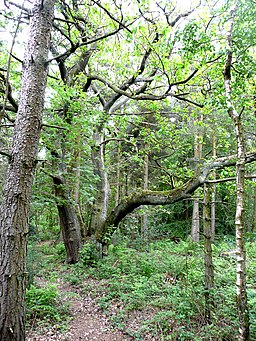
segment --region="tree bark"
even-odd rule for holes
[[[192,218],[191,231],[191,240],[194,242],[199,242],[200,238],[200,223],[199,206],[199,199],[197,198],[194,199],[193,208]]]
[[[102,225],[106,221],[108,210],[110,194],[110,188],[108,180],[107,173],[104,163],[104,158],[102,138],[97,130],[94,134],[94,138],[96,146],[95,147],[92,154],[95,175],[98,176],[97,191],[97,195],[93,209],[91,224],[89,234],[91,236],[95,235]]]
[[[117,161],[116,178],[116,192],[115,199],[116,207],[119,204],[121,196],[121,141],[118,142],[117,153]]]
[[[212,186],[211,208],[211,240],[214,241],[215,235],[216,214],[216,188],[217,188],[215,183],[213,183]],[[213,153],[213,158],[216,159],[217,155],[217,148],[216,133],[214,128],[214,130],[212,143]],[[213,171],[213,180],[216,180],[216,173],[217,172]]]
[[[15,125],[11,155],[0,212],[0,255],[1,259],[0,278],[0,339],[4,341],[25,341],[25,299],[26,277],[26,252],[28,228],[29,210],[33,177],[36,161],[44,101],[46,82],[48,70],[46,65],[50,43],[50,38],[55,0],[45,0],[42,7],[42,0],[35,0],[33,9],[31,13],[31,17],[28,41],[23,63],[22,86],[19,107]]]
[[[236,245],[237,263],[236,276],[237,298],[237,303],[239,322],[239,330],[238,341],[244,341],[249,340],[249,312],[246,287],[246,254],[244,238],[244,229],[245,231],[244,220],[245,192],[245,165],[246,161],[245,142],[242,123],[241,120],[241,113],[237,112],[233,103],[232,98],[231,75],[231,70],[233,53],[232,38],[233,28],[236,11],[238,5],[236,4],[231,8],[230,15],[229,26],[227,32],[226,44],[228,53],[227,54],[224,71],[224,80],[226,103],[229,115],[233,121],[237,144],[236,180],[236,214],[235,218],[236,234]]]
[[[144,190],[148,190],[149,178],[149,158],[148,154],[145,154],[144,159]],[[144,240],[148,238],[148,216],[147,212],[143,212],[142,221],[142,237]]]
[[[66,260],[68,264],[73,264],[77,262],[79,257],[79,250],[81,246],[81,228],[79,219],[76,213],[75,206],[71,200],[66,190],[64,180],[59,177],[55,176],[53,178],[55,193],[57,200],[57,207],[59,215],[60,223],[61,230],[66,251],[67,256]]]
[[[214,286],[214,270],[212,256],[212,246],[211,242],[212,238],[211,223],[211,190],[210,185],[204,183],[204,196],[203,215],[204,237],[204,261],[205,283],[205,315],[206,323],[209,324],[211,323],[211,318],[213,306],[212,290]]]
[[[200,199],[196,198],[194,199],[193,208],[192,218],[191,231],[191,237],[192,241],[197,242],[199,242],[200,238],[200,213],[199,200]],[[201,162],[200,161],[202,157],[202,151],[203,143],[202,145],[203,133],[200,127],[198,132],[197,130],[194,135],[194,157],[197,162]],[[203,116],[201,115],[199,122],[203,122]],[[197,123],[197,120],[194,122]]]

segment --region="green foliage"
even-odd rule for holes
[[[57,289],[53,286],[47,286],[43,288],[39,288],[32,285],[26,292],[27,312],[26,310],[28,324],[36,323],[46,325],[59,325],[61,327],[67,318],[69,312],[67,307],[60,302]]]
[[[139,340],[149,334],[162,340],[218,340],[222,339],[233,340],[238,330],[235,291],[235,261],[232,257],[222,258],[221,253],[234,248],[234,238],[229,237],[224,243],[213,244],[213,252],[215,275],[215,288],[212,293],[215,305],[212,312],[212,323],[207,325],[204,315],[204,283],[203,260],[203,245],[186,241],[182,241],[177,244],[168,240],[149,243],[140,250],[126,247],[125,245],[111,246],[108,257],[98,261],[94,267],[86,269],[86,274],[100,280],[101,286],[87,288],[98,298],[99,305],[110,314],[112,323],[123,329],[131,316],[139,311],[146,316],[136,329],[129,329],[129,333]],[[255,267],[256,251],[254,243],[248,245],[248,284],[251,288],[248,293],[252,323],[251,328],[253,336],[256,332],[254,321],[255,301]],[[113,312],[112,306],[120,307]]]
[[[92,242],[86,242],[79,251],[79,265],[84,266],[95,266],[97,262],[99,259],[99,251],[97,248],[96,244]]]
[[[38,275],[40,267],[42,256],[41,252],[38,252],[34,242],[28,244],[27,251],[27,281],[26,285],[28,289],[30,288],[33,283],[34,285],[34,279],[36,275]]]
[[[66,258],[66,251],[65,246],[63,242],[62,242],[55,244],[55,250],[57,257],[60,261],[64,262]]]

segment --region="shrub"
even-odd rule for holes
[[[37,322],[39,324],[40,322],[44,324],[54,324],[65,321],[65,315],[67,318],[68,312],[67,306],[62,305],[58,299],[58,292],[55,286],[47,286],[43,288],[39,288],[33,285],[31,285],[29,289],[28,288],[26,292],[27,312],[26,310],[28,324]]]
[[[82,247],[79,252],[79,265],[86,266],[95,266],[98,261],[100,258],[99,252],[95,243],[91,242],[86,242]]]

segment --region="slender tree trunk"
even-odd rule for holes
[[[41,119],[44,103],[45,89],[48,70],[46,64],[50,43],[50,37],[54,8],[54,0],[45,0],[42,7],[42,0],[35,0],[31,18],[28,41],[23,63],[22,86],[19,107],[15,125],[11,155],[0,212],[0,255],[1,259],[0,278],[0,341],[25,341],[25,299],[26,277],[26,256],[29,210],[33,177],[36,161],[41,124]]]
[[[193,242],[199,242],[200,238],[200,224],[199,207],[199,199],[197,198],[194,199],[193,208],[192,219],[191,234],[191,238]]]
[[[147,154],[146,153],[144,160],[144,190],[148,190],[149,176],[149,158]],[[148,237],[148,217],[146,212],[143,213],[142,222],[142,237],[145,239],[149,238]]]
[[[213,183],[212,186],[211,206],[211,240],[213,241],[215,237],[215,233],[216,215],[216,188],[217,188],[215,183]],[[217,155],[217,147],[216,134],[214,129],[212,145],[213,149],[213,158],[216,159]],[[213,171],[213,179],[216,180],[216,173],[217,172]]]
[[[254,198],[253,205],[252,218],[252,222],[251,231],[252,233],[256,231],[256,185],[254,188]],[[252,181],[256,182],[256,179],[255,179]]]
[[[236,230],[237,263],[237,276],[236,280],[237,290],[237,300],[239,316],[240,327],[239,328],[239,341],[249,340],[249,312],[247,299],[246,282],[246,254],[244,236],[244,232],[245,228],[244,219],[245,193],[245,145],[240,118],[239,116],[235,125],[238,147],[237,145],[238,159],[236,169],[236,216],[235,220]]]
[[[236,276],[237,298],[237,304],[239,320],[239,330],[238,341],[244,341],[249,340],[249,311],[247,299],[246,282],[246,255],[244,237],[244,229],[245,231],[244,220],[245,192],[245,161],[246,157],[245,148],[245,143],[241,117],[242,112],[239,114],[236,110],[232,100],[231,73],[231,69],[233,53],[232,48],[232,35],[234,22],[236,11],[238,5],[236,3],[231,9],[230,14],[229,27],[228,27],[226,43],[227,47],[227,54],[224,71],[224,81],[226,101],[227,108],[229,115],[233,121],[237,144],[236,182],[236,214],[235,218],[236,234],[236,243],[237,263]]]
[[[115,199],[116,207],[119,203],[120,201],[121,189],[120,191],[121,179],[121,169],[120,171],[121,163],[121,141],[118,142],[117,157],[117,164],[116,179],[117,183],[116,184],[116,194]]]
[[[200,214],[199,210],[200,210],[199,204],[199,200],[200,199],[196,198],[194,199],[193,208],[192,218],[191,231],[191,237],[192,241],[197,242],[199,242],[200,236]],[[199,162],[202,157],[202,143],[203,135],[201,130],[201,128],[199,132],[195,132],[194,137],[194,157],[197,163],[198,162]],[[204,116],[200,116],[200,121],[202,121]]]
[[[203,215],[204,237],[204,261],[205,283],[205,318],[207,323],[210,324],[211,322],[211,318],[213,306],[212,290],[214,287],[214,270],[212,256],[212,249],[211,238],[212,240],[211,232],[212,234],[211,225],[211,189],[208,184],[204,184],[204,196]]]

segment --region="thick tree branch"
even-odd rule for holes
[[[205,183],[210,172],[214,169],[220,169],[236,165],[236,155],[232,155],[227,157],[219,158],[202,166],[197,175],[186,183],[178,188],[167,191],[156,191],[142,190],[123,199],[119,205],[118,205],[111,211],[106,220],[97,233],[96,237],[99,242],[105,243],[109,236],[111,236],[117,227],[120,221],[128,214],[132,212],[137,208],[143,205],[165,205],[170,204],[190,198],[194,191]],[[246,163],[248,163],[256,161],[256,151],[246,155]]]

